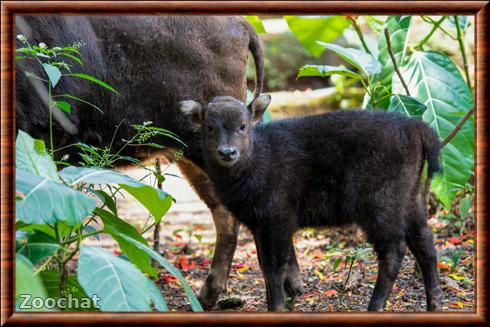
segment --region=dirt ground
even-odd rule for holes
[[[293,311],[320,311],[325,312],[348,311],[365,311],[374,287],[377,270],[377,261],[371,245],[364,240],[364,235],[356,227],[321,230],[307,230],[296,233],[295,243],[306,293],[296,298]],[[176,198],[176,202],[164,218],[160,238],[162,254],[182,271],[188,283],[197,293],[207,274],[214,248],[215,234],[211,216],[207,208],[197,197],[184,179],[169,176],[164,184],[164,189]],[[436,216],[428,220],[435,232],[435,241],[439,256],[439,267],[444,296],[443,309],[449,311],[475,311],[474,286],[474,232],[469,227],[469,232],[461,235],[450,235]],[[234,258],[226,293],[221,296],[219,302],[211,311],[266,311],[265,288],[258,262],[252,236],[246,227],[240,229],[239,242]],[[386,307],[387,311],[411,312],[425,310],[425,293],[422,278],[416,267],[414,257],[410,254],[404,258],[403,265]],[[157,283],[161,289],[171,311],[191,311],[190,306],[180,285],[173,276],[162,269]],[[148,216],[144,208],[127,196],[118,202],[120,215],[139,228],[143,227]],[[115,243],[109,238],[103,238],[99,241],[92,239],[90,243],[115,248]],[[140,177],[142,173],[139,169],[126,172],[134,177]],[[172,166],[167,172],[179,175],[178,170]],[[347,257],[353,255],[357,258],[351,265]],[[153,236],[147,235],[151,243]]]

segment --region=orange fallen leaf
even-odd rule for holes
[[[324,295],[328,297],[330,297],[336,295],[338,292],[335,290],[328,290],[324,292]]]
[[[437,264],[438,269],[445,270],[450,270],[451,266],[452,265],[444,262],[438,262],[438,266]]]
[[[463,241],[459,238],[457,237],[453,237],[449,239],[449,242],[454,245],[460,244]]]

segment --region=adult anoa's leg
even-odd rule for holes
[[[285,290],[286,275],[293,253],[291,253],[292,245],[292,237],[291,233],[280,233],[274,230],[272,226],[263,226],[253,231],[260,262],[265,281],[268,307],[268,311],[287,311],[286,303]]]
[[[443,293],[440,286],[440,282],[437,267],[437,255],[433,241],[433,235],[427,224],[427,213],[423,206],[421,199],[418,199],[415,206],[407,214],[407,227],[406,238],[407,244],[410,250],[414,255],[419,265],[424,281],[427,303],[427,311],[438,311],[442,310],[442,305]]]
[[[234,253],[236,249],[239,229],[239,223],[227,209],[220,203],[215,194],[214,189],[207,175],[199,168],[187,159],[182,159],[176,162],[181,171],[188,180],[199,196],[211,210],[216,230],[217,237],[213,259],[208,275],[201,289],[198,297],[204,307],[208,308],[213,306],[216,302],[220,294],[226,290],[226,285]]]

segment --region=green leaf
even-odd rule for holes
[[[389,106],[387,111],[392,112],[396,112],[407,115],[407,116],[421,118],[427,107],[416,99],[412,97],[400,94],[394,94],[391,98]]]
[[[335,262],[334,261],[333,269],[335,272],[336,270],[342,261],[342,258],[337,258]]]
[[[380,63],[376,60],[369,54],[361,50],[353,48],[347,48],[334,44],[327,43],[321,42],[316,42],[321,46],[335,53],[350,64],[355,67],[361,71],[367,76],[372,75],[381,71],[381,67]]]
[[[113,214],[117,216],[118,215],[117,208],[116,204],[113,197],[111,196],[106,192],[102,190],[89,189],[89,192],[93,193],[98,196],[101,201],[110,209]]]
[[[57,54],[68,57],[72,59],[78,63],[78,64],[83,65],[83,63],[81,59],[71,54],[65,52],[61,52]]]
[[[467,215],[469,210],[471,207],[472,202],[470,198],[464,198],[460,200],[459,205],[459,210],[460,216],[462,219],[466,218]]]
[[[316,43],[317,41],[332,42],[340,36],[344,30],[346,28],[350,25],[349,20],[342,16],[285,16],[284,18],[288,24],[289,28],[298,40],[313,56],[318,57],[324,52],[325,48]]]
[[[21,311],[27,311],[18,308],[22,301],[22,295],[30,295],[33,297],[39,297],[45,299],[47,295],[41,280],[38,275],[34,275],[34,270],[32,263],[24,256],[19,253],[16,257],[15,280],[16,310]],[[38,309],[32,309],[28,311],[48,311],[44,308]]]
[[[374,32],[377,34],[379,34],[383,32],[384,24],[384,20],[385,22],[386,18],[382,16],[365,16],[366,20],[373,32]],[[388,16],[388,18],[391,17],[393,16]]]
[[[16,140],[16,169],[26,171],[41,177],[48,178],[55,181],[59,181],[56,166],[50,155],[47,153],[45,145],[42,140],[35,140],[28,134],[21,130],[19,130]]]
[[[97,184],[118,185],[133,196],[143,205],[148,209],[158,223],[169,209],[172,203],[172,197],[168,194],[160,189],[154,188],[117,171],[100,169],[99,168],[75,167],[71,166],[63,169],[60,174],[64,181],[72,186],[80,183]]]
[[[42,64],[42,65],[46,73],[47,74],[53,88],[55,87],[60,79],[61,75],[62,75],[60,69],[55,66],[45,63]]]
[[[61,96],[70,98],[71,99],[81,102],[88,105],[93,108],[97,110],[101,113],[103,113],[103,112],[100,108],[93,104],[80,98],[74,96],[70,94],[65,93],[62,95]]]
[[[88,80],[101,86],[113,92],[118,94],[118,92],[111,86],[105,82],[94,77],[86,74],[80,73],[71,73],[73,74],[68,74],[64,76],[70,76],[82,78]]]
[[[330,76],[336,74],[346,76],[357,79],[363,79],[360,75],[350,70],[343,67],[330,66],[326,65],[305,65],[299,69],[298,77],[309,76],[316,76],[325,77]]]
[[[28,235],[25,240],[21,240],[17,246],[16,253],[24,255],[29,261],[35,264],[44,259],[52,255],[58,251],[60,247],[56,240],[49,236],[41,232],[35,232],[35,233]]]
[[[71,113],[71,106],[68,102],[62,101],[56,101],[52,102],[52,106],[53,105],[64,111],[68,113]]]
[[[195,295],[191,287],[187,283],[185,279],[177,268],[176,268],[169,262],[159,254],[152,249],[138,242],[133,239],[126,236],[122,235],[122,237],[133,243],[140,249],[147,253],[157,262],[171,274],[177,278],[180,282],[190,302],[193,311],[202,313],[203,309],[199,301]]]
[[[257,34],[261,34],[266,33],[265,27],[264,26],[262,22],[258,16],[245,16],[245,18],[254,28]]]
[[[67,312],[95,311],[99,311],[91,300],[88,301],[89,298],[79,283],[78,283],[76,275],[68,275],[66,279],[66,284],[65,288],[67,296],[71,295],[75,299],[79,299],[80,308],[65,308],[64,311]],[[59,272],[55,270],[46,270],[39,273],[39,277],[40,277],[48,294],[48,296],[56,299],[60,298],[60,279]]]
[[[135,266],[128,261],[115,256],[105,249],[94,247],[82,246],[80,252],[77,276],[80,284],[89,296],[97,295],[100,299],[100,307],[102,311],[126,312],[129,311],[152,311],[151,307],[151,303],[155,303],[156,308],[162,308],[161,303],[164,301],[161,294],[149,287],[148,280]]]
[[[149,291],[148,295],[149,295],[150,299],[154,306],[157,311],[165,312],[169,311],[167,304],[164,299],[161,292],[157,286],[149,279],[146,279],[147,287]]]
[[[395,72],[393,63],[387,49],[387,44],[384,32],[381,31],[378,40],[378,47],[379,51],[378,60],[381,63],[382,69],[379,73],[374,75],[371,81],[372,89],[375,89],[372,93],[372,98],[370,103],[366,106],[387,109],[390,103],[390,95],[392,91],[392,77]],[[411,20],[411,16],[389,16],[386,20],[383,28],[387,28],[390,33],[391,44],[393,53],[398,66],[402,66],[406,59],[406,52],[408,41],[408,37]]]
[[[22,200],[16,201],[16,218],[19,220],[29,224],[44,224],[53,223],[59,221],[64,221],[67,225],[72,226],[81,223],[92,211],[96,205],[96,201],[83,193],[73,189],[67,186],[22,170],[16,169],[16,192],[22,194]]]
[[[435,52],[414,52],[407,65],[401,68],[401,72],[408,85],[411,95],[421,102],[425,104],[427,108],[421,118],[429,124],[438,134],[441,140],[446,138],[454,129],[462,117],[453,113],[462,111],[467,112],[474,107],[473,95],[455,64],[446,55]],[[468,120],[462,128],[447,145],[443,148],[441,157],[442,171],[434,176],[432,183],[432,190],[442,202],[446,208],[450,208],[453,200],[458,190],[462,189],[473,173],[474,165],[474,124],[473,120]],[[393,81],[393,88],[395,92],[402,92],[403,88],[395,74]]]
[[[137,266],[140,270],[153,276],[156,276],[158,272],[151,264],[150,256],[146,252],[142,251],[132,243],[121,237],[122,234],[133,239],[141,243],[146,246],[148,246],[147,240],[139,234],[136,228],[109,212],[99,208],[94,209],[95,214],[100,217],[104,224],[104,230],[112,236],[119,245],[121,249],[127,256],[131,262]]]

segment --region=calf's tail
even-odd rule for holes
[[[429,178],[432,178],[433,174],[437,172],[441,169],[439,159],[439,157],[442,146],[438,136],[434,130],[429,126],[424,124],[422,136],[423,152],[423,160],[428,162],[428,167],[427,174]]]

